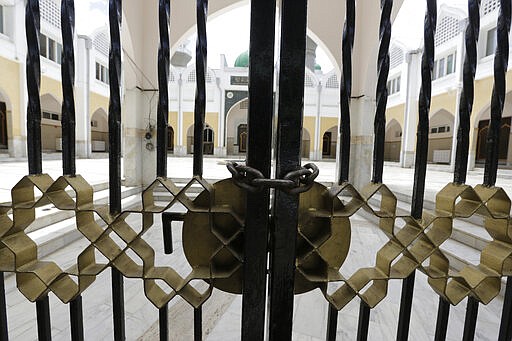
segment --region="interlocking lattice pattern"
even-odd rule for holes
[[[241,293],[246,191],[236,186],[230,178],[211,185],[200,177],[194,177],[182,190],[169,179],[158,178],[142,192],[142,206],[111,216],[107,206],[93,204],[93,188],[80,176],[63,176],[55,180],[46,174],[25,176],[12,190],[12,205],[0,207],[0,271],[15,272],[19,290],[32,302],[52,291],[63,302],[70,302],[93,283],[96,276],[108,267],[116,267],[125,277],[143,279],[145,296],[157,307],[161,307],[178,295],[197,308],[208,299],[214,287],[233,293]],[[341,309],[358,295],[370,307],[376,306],[387,294],[388,280],[405,278],[417,269],[425,273],[432,288],[454,306],[469,295],[486,304],[499,294],[502,276],[512,276],[512,234],[510,213],[511,201],[503,189],[494,187],[459,185],[450,183],[437,194],[435,212],[425,212],[420,220],[397,214],[396,197],[385,185],[371,183],[359,192],[349,182],[329,189],[319,184],[301,195],[299,215],[295,293],[301,293],[319,288],[334,307]],[[90,243],[77,257],[76,264],[63,270],[55,263],[37,259],[37,244],[24,231],[35,220],[35,208],[52,203],[58,210],[75,211],[77,228]],[[187,210],[183,234],[184,251],[193,270],[183,278],[171,267],[155,267],[155,251],[142,237],[152,226],[155,214],[164,212],[180,202]],[[389,241],[377,252],[375,266],[358,270],[348,278],[344,278],[339,271],[347,255],[350,245],[350,217],[362,209],[379,218],[379,228],[389,237]],[[457,272],[452,272],[449,261],[439,247],[451,236],[454,219],[468,218],[474,215],[484,216],[484,226],[492,238],[481,254],[480,265],[469,265]],[[170,194],[166,202],[155,202],[154,191],[159,186]],[[141,228],[130,226],[125,219],[131,214],[141,214]],[[202,280],[209,284],[207,291],[199,292],[189,283],[194,280]],[[198,185],[204,189],[195,200],[188,196],[189,187]],[[339,288],[331,294],[327,292],[329,282],[341,282]],[[107,258],[109,263],[99,263],[94,255],[98,252]],[[159,286],[160,280],[173,289],[169,293]],[[95,219],[95,214],[105,223],[99,225]],[[379,201],[377,207],[369,201]]]

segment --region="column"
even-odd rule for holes
[[[77,48],[75,53],[76,63],[75,96],[76,124],[76,154],[77,158],[86,158],[91,156],[90,108],[89,101],[89,97],[91,77],[91,58],[92,40],[87,36],[80,35],[76,41]]]
[[[415,50],[407,53],[406,58],[407,68],[406,83],[404,87],[406,94],[404,117],[404,124],[402,138],[402,147],[400,155],[400,165],[404,168],[410,168],[414,166],[415,158],[416,134],[418,119],[418,101],[420,82],[421,50]]]

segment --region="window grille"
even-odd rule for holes
[[[444,43],[457,36],[460,31],[458,19],[454,17],[450,16],[443,17],[438,26],[435,37],[435,45],[438,46]]]
[[[329,77],[326,83],[326,87],[329,88],[339,88],[339,84],[338,77],[335,75],[333,75]]]
[[[500,4],[498,0],[487,0],[483,2],[482,7],[482,11],[483,15],[486,15],[491,13],[495,11],[500,8]]]
[[[60,10],[56,2],[52,0],[41,0],[40,3],[40,8],[41,18],[56,28],[61,29]]]
[[[403,50],[397,47],[393,47],[390,54],[390,68],[392,69],[398,66],[403,63],[404,59],[404,54]]]

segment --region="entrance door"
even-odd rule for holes
[[[174,131],[172,127],[170,125],[168,128],[168,151],[169,153],[173,153],[174,149]]]
[[[323,136],[322,151],[322,155],[325,156],[330,156],[331,154],[331,149],[332,133],[330,132],[326,132]]]
[[[507,117],[502,119],[500,128],[498,158],[502,162],[506,162],[508,156],[509,138],[510,133],[511,117]],[[479,122],[478,130],[477,149],[477,162],[485,162],[487,150],[487,145],[486,143],[490,120],[483,120]]]
[[[6,105],[4,102],[0,102],[0,149],[7,149],[8,147],[7,124],[7,120]]]
[[[203,132],[203,143],[204,141],[203,149],[203,153],[206,155],[213,155],[214,151],[214,142],[213,144],[214,138],[214,134],[213,129],[209,128],[211,127],[206,127],[204,131]]]
[[[241,153],[245,153],[247,150],[247,135],[248,137],[247,128],[247,124],[242,124],[238,126],[238,140],[239,152]]]

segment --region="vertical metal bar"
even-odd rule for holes
[[[51,324],[50,317],[49,298],[47,294],[44,297],[36,301],[36,308],[38,331],[38,337],[39,341],[51,341]]]
[[[170,0],[159,0],[159,11],[158,16],[159,20],[160,40],[160,44],[158,52],[158,72],[159,98],[157,110],[157,176],[162,177],[167,177],[168,127],[169,103],[169,92],[168,85],[169,79],[170,57],[169,27],[170,5]]]
[[[75,23],[75,17],[74,0],[62,0],[61,5],[61,27],[63,43],[61,73],[63,98],[62,109],[62,151],[63,175],[75,175],[76,171],[75,154],[76,133],[74,92],[75,72],[75,62],[73,41],[74,37]]]
[[[201,341],[202,339],[202,308],[201,306],[194,309],[194,341]]]
[[[116,341],[120,341],[125,340],[125,321],[124,298],[124,284],[123,277],[119,270],[112,266],[111,277],[112,275],[112,289],[113,311],[114,338]]]
[[[168,341],[169,339],[168,315],[168,304],[166,304],[161,308],[159,310],[159,331],[160,341]]]
[[[437,317],[435,336],[434,341],[443,341],[446,339],[450,308],[450,303],[443,298],[441,296],[439,299],[439,303]]]
[[[504,301],[502,313],[498,340],[503,341],[508,341],[512,340],[512,278],[507,276],[507,280]]]
[[[388,97],[387,81],[390,67],[390,61],[389,52],[391,33],[391,13],[393,5],[393,0],[381,0],[380,37],[380,44],[378,56],[378,77],[376,91],[376,111],[374,123],[374,131],[375,137],[374,141],[373,162],[373,173],[372,182],[377,183],[382,183],[383,170],[384,164],[384,155],[386,116],[385,116]]]
[[[41,131],[41,118],[40,85],[41,76],[40,61],[39,39],[40,31],[40,12],[38,0],[28,0],[26,4],[25,21],[27,45],[26,70],[28,98],[27,115],[27,146],[29,174],[42,174],[42,169]]]
[[[198,34],[196,46],[196,90],[194,116],[194,144],[193,167],[193,172],[195,176],[202,176],[203,172],[203,135],[205,127],[206,95],[206,85],[207,59],[207,41],[206,24],[208,9],[208,0],[197,0],[197,34]]]
[[[454,182],[462,185],[466,181],[468,161],[469,143],[470,117],[472,112],[474,99],[474,81],[477,64],[477,46],[480,29],[480,4],[481,0],[468,0],[468,22],[465,33],[465,57],[463,69],[463,87],[459,105],[459,125],[457,135],[457,143],[455,161]]]
[[[363,301],[361,301],[360,306],[359,317],[357,335],[357,340],[360,341],[366,341],[368,338],[369,325],[370,317],[370,307]]]
[[[109,163],[110,167],[109,172],[110,206],[111,215],[121,212],[121,167],[120,163],[121,155],[121,100],[120,96],[121,86],[121,45],[120,28],[122,17],[122,0],[109,0],[109,17],[111,42],[109,56],[109,73],[110,89],[109,112]]]
[[[337,180],[339,184],[348,181],[349,173],[350,151],[351,134],[350,125],[350,105],[352,78],[352,51],[354,42],[355,26],[355,0],[346,0],[346,18],[343,35],[342,44],[342,70],[340,86],[340,136],[339,140],[340,146],[339,150],[340,154],[338,159],[339,164],[337,168],[338,169]]]
[[[301,164],[301,140],[303,116],[304,84],[306,36],[307,16],[307,0],[281,0],[281,49],[279,84],[278,114],[276,171],[277,177],[281,179],[289,172],[299,169]],[[275,196],[275,225],[272,243],[271,257],[269,341],[290,340],[292,335],[292,325],[294,294],[294,285],[299,195],[287,193],[277,189]]]
[[[275,34],[276,0],[251,0],[251,26],[249,56],[249,83],[248,136],[247,165],[259,170],[266,178],[270,178],[271,172],[271,155],[273,107],[274,54]],[[246,205],[247,209],[246,224],[244,232],[245,243],[243,277],[242,324],[241,337],[243,341],[255,340],[262,340],[264,336],[266,292],[266,278],[269,220],[269,190],[265,190],[259,193],[248,193]]]
[[[70,311],[71,333],[71,341],[84,341],[83,313],[82,302],[82,296],[80,295],[75,298],[75,299],[71,301],[69,305]]]
[[[432,73],[435,53],[434,48],[434,41],[437,18],[437,4],[436,0],[427,0],[427,8],[424,23],[424,49],[421,69],[422,83],[419,98],[419,116],[417,132],[417,139],[415,165],[414,183],[411,210],[412,217],[416,219],[421,219],[423,208],[428,151],[429,115],[431,100]],[[403,281],[397,336],[397,340],[408,340],[409,329],[415,278],[415,270],[413,273]]]
[[[0,340],[5,341],[9,340],[8,339],[8,327],[7,312],[7,308],[5,292],[5,286],[4,273],[0,271]]]
[[[326,340],[329,341],[335,341],[336,339],[337,333],[338,311],[334,306],[330,305],[329,304],[327,329]]]
[[[463,336],[462,341],[470,341],[474,340],[475,333],[478,313],[479,303],[477,300],[470,296],[468,299],[465,319]]]
[[[109,108],[109,166],[110,212],[113,216],[119,214],[121,210],[121,166],[120,162],[121,154],[121,100],[120,96],[121,84],[121,43],[120,28],[122,20],[122,0],[109,0],[109,18],[111,43],[110,47],[109,60],[110,97]],[[113,266],[111,274],[112,280],[113,318],[115,340],[125,340],[124,291],[123,275]]]
[[[496,182],[499,153],[499,137],[506,92],[506,74],[508,66],[509,48],[509,36],[511,21],[511,4],[510,0],[500,0],[501,5],[497,25],[497,43],[494,61],[494,84],[491,101],[491,116],[487,138],[485,170],[484,177],[484,184],[488,186],[494,186]]]

